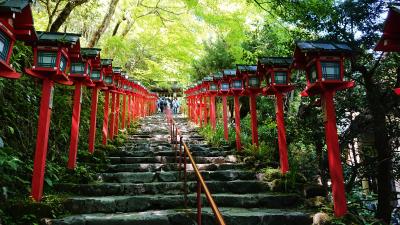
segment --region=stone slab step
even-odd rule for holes
[[[110,159],[111,164],[124,164],[143,163],[173,163],[177,162],[175,156],[171,157],[172,156],[155,156],[153,157],[108,157],[109,161]],[[198,156],[194,157],[195,162],[200,164],[205,163],[213,163],[217,164],[226,163],[233,163],[237,162],[237,158],[232,155],[228,155],[230,156],[222,157],[208,157]]]
[[[125,150],[113,152],[108,156],[115,157],[147,157],[162,156],[166,156],[175,157],[176,153],[176,152],[169,149],[170,150],[147,149],[149,150],[137,150],[131,151]],[[231,151],[193,151],[191,152],[193,156],[200,156],[217,157],[221,156],[224,157],[232,153]]]
[[[69,216],[63,219],[59,219],[47,220],[46,225],[145,225],[196,225],[196,217],[197,209],[180,209],[175,210],[160,210],[132,213],[102,214],[104,213],[94,214],[88,214]],[[226,223],[230,225],[308,225],[312,224],[312,213],[305,211],[257,208],[250,209],[234,208],[226,208],[222,207],[220,210]],[[202,222],[206,225],[217,225],[214,216],[210,208],[202,208]]]
[[[92,213],[105,213],[128,212],[136,212],[160,209],[172,209],[178,207],[183,207],[185,201],[183,195],[141,195],[137,196],[120,196],[98,197],[75,197],[67,199],[65,205],[68,210],[75,214]],[[258,207],[269,208],[294,208],[300,203],[300,199],[297,195],[291,194],[278,194],[274,193],[256,194],[231,194],[223,193],[221,194],[213,194],[214,200],[219,207],[227,207],[250,208]],[[196,194],[190,194],[188,197],[188,207],[196,207],[197,199]],[[208,205],[205,196],[202,194],[202,201],[204,205]]]
[[[105,183],[83,184],[62,184],[56,185],[56,190],[62,192],[72,193],[76,195],[95,196],[127,195],[140,194],[183,194],[184,186],[183,182],[154,182],[152,183],[144,183],[140,184],[126,183]],[[268,185],[262,183],[254,180],[236,180],[234,181],[206,181],[208,187],[213,194],[222,193],[234,193],[238,194],[253,193],[264,193],[269,191]],[[187,182],[187,187],[190,193],[195,193],[197,182],[189,181],[191,182]]]
[[[184,176],[183,171],[180,173],[177,171],[158,171],[156,172],[127,172],[109,173],[105,173],[99,174],[99,180],[110,183],[138,183],[161,182],[165,182],[182,181]],[[202,171],[201,173],[203,177],[206,181],[213,180],[223,181],[242,180],[249,180],[256,179],[256,174],[253,172],[241,170],[222,170],[220,171]],[[192,170],[187,173],[187,180],[196,180],[195,174]]]
[[[180,165],[176,163],[162,164],[164,163],[137,163],[135,164],[117,164],[108,166],[108,172],[144,172],[165,171],[177,171]],[[210,171],[221,170],[244,169],[246,164],[236,163],[223,163],[221,164],[197,164],[199,170],[205,170]],[[187,170],[192,171],[193,169],[192,164],[187,164]],[[181,168],[183,169],[183,164],[181,164]]]

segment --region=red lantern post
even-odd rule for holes
[[[216,96],[218,95],[219,87],[219,80],[222,79],[222,74],[214,74],[211,81],[209,83],[209,88],[208,92],[210,96],[210,119],[213,130],[216,130]]]
[[[276,100],[275,109],[276,107],[276,116],[279,150],[281,172],[283,174],[287,173],[289,169],[288,156],[285,127],[284,118],[283,95],[288,92],[292,91],[294,87],[290,82],[290,71],[289,67],[291,66],[293,59],[285,57],[263,57],[258,60],[258,70],[263,74],[265,74],[266,82],[267,86],[263,90],[263,95],[274,95]]]
[[[250,100],[251,128],[252,126],[252,144],[258,147],[259,146],[258,135],[258,126],[256,106],[256,99],[258,94],[262,92],[261,83],[262,76],[258,73],[257,72],[257,66],[251,65],[237,65],[237,73],[242,77],[245,79],[245,94],[249,96]]]
[[[400,52],[400,28],[398,23],[400,20],[400,8],[398,7],[391,7],[389,11],[387,19],[386,19],[384,27],[383,34],[380,40],[375,48],[375,51],[392,52]],[[400,87],[398,87],[394,90],[397,95],[400,95]]]
[[[73,83],[68,78],[66,72],[69,65],[69,60],[68,51],[79,43],[79,39],[80,35],[74,34],[59,33],[37,32],[38,36],[38,41],[33,43],[34,59],[33,67],[30,69],[24,69],[26,73],[32,76],[43,80],[42,89],[42,96],[40,106],[36,147],[32,181],[32,196],[36,201],[40,201],[42,197],[44,176],[48,143],[48,138],[52,105],[54,82],[70,85]]]
[[[241,151],[241,136],[240,121],[240,107],[239,96],[240,96],[244,93],[244,89],[243,78],[240,73],[238,74],[236,70],[236,72],[237,76],[232,78],[231,77],[230,86],[230,90],[234,97],[234,101],[235,121],[236,143],[236,145],[237,151]]]
[[[223,76],[221,80],[219,82],[219,94],[222,98],[223,110],[223,117],[224,137],[227,142],[229,139],[228,117],[227,97],[230,95],[230,87],[231,77],[237,76],[236,75],[236,70],[232,69],[225,69],[222,74]]]
[[[296,48],[294,56],[294,67],[306,70],[307,74],[307,88],[302,92],[302,96],[321,95],[322,105],[325,115],[325,129],[328,154],[329,169],[332,183],[332,194],[334,202],[334,210],[336,216],[342,216],[347,213],[347,209],[343,175],[341,162],[336,123],[336,116],[333,98],[335,91],[351,88],[354,86],[354,82],[350,82],[344,81],[344,63],[345,57],[351,54],[352,50],[347,44],[321,41],[316,42],[306,41],[300,41],[296,43]]]
[[[10,59],[12,55],[13,47],[16,40],[28,42],[32,42],[38,39],[35,32],[33,18],[29,0],[21,0],[17,1],[13,0],[8,0],[6,1],[1,1],[0,4],[0,77],[12,79],[16,79],[20,78],[21,74],[15,71],[10,63]]]
[[[71,81],[73,81],[75,87],[73,101],[73,109],[71,129],[70,142],[69,160],[67,165],[69,169],[74,169],[76,165],[76,161],[78,148],[79,134],[80,118],[82,98],[82,85],[91,86],[95,86],[90,78],[91,70],[91,64],[90,60],[83,58],[81,52],[80,46],[77,44],[74,49],[69,52],[69,56],[71,61],[70,73],[68,75]]]
[[[100,81],[102,80],[97,78],[97,74],[95,74],[94,80],[91,82],[94,83],[88,87],[92,87],[91,106],[90,124],[89,133],[89,152],[93,154],[95,147],[96,127],[97,119],[98,97],[99,90],[104,87],[104,83]],[[98,67],[100,63],[100,53],[101,49],[93,48],[81,48],[81,53],[83,58],[89,62],[90,62],[90,71],[89,75],[91,78],[93,68]]]

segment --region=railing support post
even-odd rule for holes
[[[184,205],[186,209],[188,206],[187,191],[188,193],[187,186],[187,161],[186,156],[187,158],[186,151],[184,151],[184,159],[183,157],[184,163]]]
[[[202,223],[202,200],[201,195],[202,189],[201,184],[198,178],[197,183],[197,225],[201,225]]]
[[[179,155],[179,163],[178,168],[179,178],[181,181],[181,169],[182,159],[182,155],[183,139],[181,135],[180,140]]]

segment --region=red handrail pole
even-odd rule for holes
[[[333,91],[327,91],[322,94],[322,103],[325,114],[325,126],[326,140],[328,155],[329,170],[332,184],[332,195],[334,203],[334,208],[335,216],[339,217],[345,215],[347,212],[346,198],[344,184],[343,174],[340,155],[339,145],[337,132],[336,121],[336,114],[335,110],[333,97],[334,95]]]
[[[187,191],[188,193],[187,186],[187,161],[186,156],[187,158],[186,151],[184,151],[184,159],[183,157],[184,163],[183,161],[184,165],[184,205],[186,209],[188,206]]]
[[[250,96],[250,108],[251,118],[252,136],[252,144],[258,147],[259,146],[258,137],[258,130],[256,104],[256,95],[255,93],[251,93]]]
[[[109,129],[109,139],[112,140],[114,139],[114,129],[115,125],[116,107],[116,94],[115,92],[111,92],[111,115]]]
[[[213,129],[216,130],[216,110],[215,99],[215,95],[211,95],[210,98],[210,108],[211,124]]]
[[[236,145],[237,151],[241,151],[241,146],[240,123],[240,118],[239,99],[239,95],[234,95],[234,100],[235,118],[235,122],[236,140]]]
[[[76,161],[78,148],[79,135],[80,117],[81,110],[82,84],[81,82],[76,82],[75,85],[73,104],[73,108],[72,123],[71,128],[70,143],[70,147],[68,165],[67,164],[68,169],[74,169],[76,165]]]
[[[108,129],[109,111],[109,101],[110,91],[106,90],[108,91],[105,91],[104,113],[103,124],[102,135],[103,133],[102,143],[103,145],[107,145]]]
[[[122,120],[121,118],[122,123],[121,125],[122,129],[125,129],[126,127],[126,100],[127,100],[126,96],[127,98],[126,94],[123,94],[122,110]]]
[[[201,225],[202,223],[202,200],[201,195],[202,189],[201,184],[199,180],[197,180],[197,225]]]
[[[280,163],[282,175],[287,173],[289,169],[288,156],[287,148],[286,135],[284,119],[283,95],[282,93],[281,93],[277,93],[275,94],[276,100],[276,116],[278,135],[279,152],[280,158]]]
[[[179,164],[178,168],[179,174],[179,179],[181,179],[181,171],[182,159],[182,155],[183,139],[181,135],[180,139],[180,143],[179,154]]]
[[[223,97],[222,95],[223,109],[223,119],[224,133],[224,137],[227,142],[229,139],[228,121],[227,110],[227,97],[225,94]]]
[[[96,128],[97,117],[98,99],[98,94],[99,90],[98,87],[95,86],[92,91],[91,108],[90,122],[89,135],[89,151],[90,153],[94,153],[95,146]]]
[[[31,195],[35,201],[41,201],[43,192],[44,176],[46,163],[46,158],[48,146],[48,141],[50,121],[51,115],[53,91],[54,85],[53,81],[44,78],[42,86],[42,93],[40,105],[40,109],[39,116],[37,137],[35,154],[32,181],[32,188]]]
[[[120,110],[120,95],[118,92],[116,95],[116,112],[115,116],[114,131],[114,136],[117,136],[119,132],[119,126]]]

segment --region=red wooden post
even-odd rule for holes
[[[200,123],[200,127],[203,127],[203,115],[204,115],[203,111],[204,105],[203,100],[203,96],[200,95],[199,97],[200,101],[199,108],[199,115]]]
[[[90,153],[94,153],[95,146],[96,128],[97,117],[98,99],[98,94],[99,90],[98,87],[95,86],[92,91],[91,106],[90,124],[89,135],[89,151]]]
[[[236,140],[236,147],[238,151],[241,151],[241,145],[240,122],[240,116],[239,99],[239,95],[234,95],[234,102],[235,118],[235,122]]]
[[[102,143],[103,145],[107,145],[108,132],[108,128],[109,112],[109,99],[110,91],[105,91],[105,95],[104,110],[103,127],[102,131],[103,135]]]
[[[70,147],[68,164],[68,168],[70,169],[74,169],[76,165],[76,161],[78,148],[79,130],[80,120],[81,105],[82,91],[82,83],[80,82],[76,82],[75,85],[73,105],[72,125],[71,126]]]
[[[251,118],[252,136],[252,144],[258,146],[259,146],[258,137],[258,128],[257,119],[256,102],[256,95],[255,93],[251,93],[250,96],[250,108]]]
[[[224,133],[224,137],[227,142],[229,139],[228,121],[227,108],[227,97],[225,94],[223,97],[222,95],[223,107],[223,119]]]
[[[131,94],[128,94],[128,107],[127,105],[128,109],[128,113],[127,117],[128,115],[127,122],[127,127],[130,127],[131,123],[131,113],[132,105],[131,98]]]
[[[117,136],[119,133],[119,126],[120,110],[120,95],[118,92],[116,95],[115,109],[116,109],[115,117],[114,130],[114,136]]]
[[[125,129],[126,125],[126,101],[127,100],[126,96],[127,98],[126,94],[123,94],[122,112],[122,129]]]
[[[112,140],[114,139],[114,133],[116,110],[116,94],[115,92],[111,92],[111,115],[109,129],[109,139]]]
[[[280,158],[280,165],[282,174],[283,174],[287,173],[289,169],[288,156],[287,148],[286,135],[284,119],[283,95],[283,94],[279,93],[275,93],[276,99],[276,116],[278,135],[279,152]]]
[[[52,105],[54,85],[53,81],[44,78],[42,86],[42,95],[40,104],[40,108],[38,125],[38,129],[34,162],[32,182],[32,189],[31,194],[35,201],[40,201],[42,198],[44,179],[46,160],[47,151],[48,147],[48,140],[50,121]]]
[[[347,208],[345,192],[343,174],[340,155],[339,144],[336,123],[336,115],[333,98],[334,94],[332,91],[327,91],[322,94],[322,105],[324,110],[325,116],[325,120],[326,140],[328,157],[329,169],[332,185],[332,195],[334,203],[334,210],[336,216],[344,216],[347,212]]]

